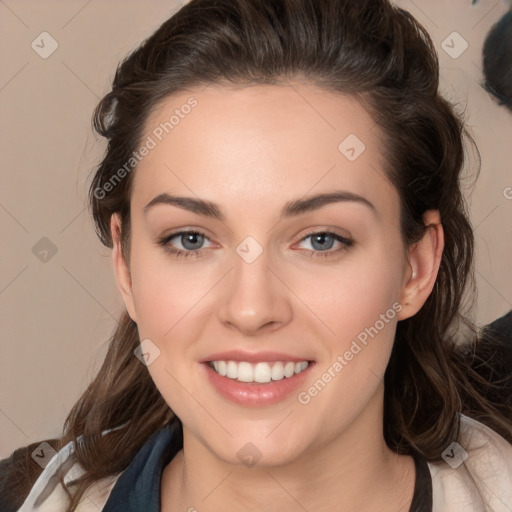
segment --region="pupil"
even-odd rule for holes
[[[332,247],[332,243],[334,239],[331,235],[327,234],[323,233],[325,234],[318,234],[313,237],[312,242],[312,246],[316,249],[320,249],[320,250],[333,248]],[[330,241],[331,242],[328,246],[322,244],[325,244],[326,240]],[[318,243],[318,241],[321,245],[319,247],[315,247],[315,243]]]
[[[187,233],[189,234],[182,235],[182,245],[187,249],[194,250],[201,247],[202,242],[202,238],[201,240],[202,235],[198,233]],[[193,246],[188,245],[189,243]]]

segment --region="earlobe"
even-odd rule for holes
[[[118,285],[120,291],[127,310],[132,320],[136,323],[136,317],[133,297],[132,292],[132,282],[129,267],[123,256],[121,240],[121,231],[122,227],[120,217],[118,213],[114,213],[111,217],[111,221],[110,223],[113,245],[112,255],[114,270]]]
[[[436,281],[442,257],[444,246],[444,233],[441,222],[439,211],[435,210],[429,210],[424,215],[423,220],[427,228],[422,238],[408,249],[408,268],[401,294],[400,301],[402,308],[398,316],[399,321],[411,317],[419,311],[431,293]]]

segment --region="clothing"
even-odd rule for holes
[[[456,444],[450,445],[443,453],[447,462],[443,461],[434,463],[415,458],[417,473],[415,495],[410,512],[512,512],[512,445],[492,430],[467,416],[461,415],[460,434]],[[130,512],[134,511],[159,512],[160,482],[163,469],[183,446],[181,425],[175,422],[155,433],[144,445],[126,469],[120,475],[100,481],[89,490],[76,512]],[[55,455],[38,479],[24,503],[18,512],[61,512],[65,510],[66,496],[63,488],[55,479],[56,470],[66,465],[71,466],[65,477],[66,482],[80,475],[81,469],[73,459],[73,444],[69,443]],[[42,502],[39,508],[33,508],[38,501]],[[432,506],[427,502],[432,496]]]
[[[495,336],[499,337],[503,341],[504,345],[504,349],[508,351],[508,355],[512,354],[512,309],[485,327],[485,330],[489,331]]]

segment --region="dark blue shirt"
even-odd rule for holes
[[[167,425],[152,436],[143,446],[126,469],[117,480],[102,511],[107,512],[160,512],[160,501],[161,477],[164,468],[183,446],[182,424],[178,421]]]

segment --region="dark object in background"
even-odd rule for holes
[[[507,313],[490,324],[485,327],[485,329],[495,335],[499,336],[505,343],[508,341],[508,348],[511,358],[512,356],[512,310]],[[508,368],[512,372],[512,366]]]
[[[492,27],[487,36],[484,44],[483,53],[483,62],[484,82],[482,85],[486,91],[498,99],[499,104],[512,111],[512,10],[510,10]]]
[[[483,328],[482,340],[478,345],[470,363],[472,367],[484,380],[486,385],[481,387],[480,391],[490,401],[496,404],[507,404],[512,405],[512,310]],[[486,340],[487,336],[491,338]]]

